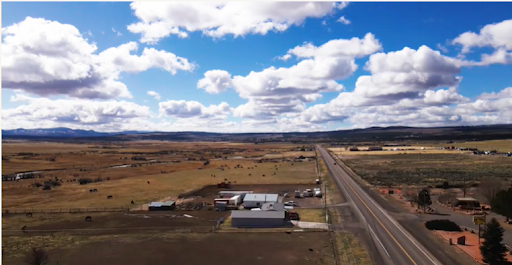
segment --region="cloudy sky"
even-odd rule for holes
[[[2,129],[64,127],[102,131],[145,130],[155,131],[268,132],[332,130],[378,126],[445,126],[512,123],[512,3],[389,3],[303,2],[194,2],[107,2],[2,3]]]

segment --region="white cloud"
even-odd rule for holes
[[[287,30],[290,26],[302,24],[307,17],[320,18],[330,14],[336,10],[346,7],[347,3],[323,2],[242,2],[236,1],[223,3],[215,2],[166,2],[143,1],[134,2],[130,5],[140,22],[131,24],[127,27],[130,32],[142,34],[141,42],[154,44],[161,39],[171,35],[176,35],[181,38],[186,38],[189,32],[199,31],[208,36],[218,38],[228,35],[236,37],[252,34],[259,34],[264,35],[271,31],[281,32]]]
[[[161,115],[177,118],[191,118],[213,120],[224,120],[231,113],[231,109],[227,103],[223,102],[218,105],[211,105],[208,107],[206,107],[199,102],[195,101],[175,100],[168,100],[170,101],[160,102],[159,105],[159,111]]]
[[[138,49],[137,43],[132,42],[108,49],[96,55],[97,45],[90,42],[81,35],[78,29],[71,25],[43,19],[27,17],[24,21],[2,28],[3,41],[2,46],[2,84],[3,88],[19,90],[42,96],[57,95],[67,95],[72,97],[93,99],[132,98],[125,84],[119,81],[121,72],[137,73],[153,68],[161,68],[174,75],[177,70],[192,71],[195,66],[187,60],[168,52],[145,48],[140,56],[130,54]]]
[[[289,54],[288,54],[278,57],[278,59],[286,62],[287,60],[291,58],[291,55]]]
[[[458,44],[462,46],[461,54],[469,53],[473,47],[491,47],[495,49],[492,55],[486,54],[482,54],[481,62],[472,64],[475,65],[504,64],[508,64],[512,63],[512,37],[512,19],[508,20],[505,20],[501,22],[487,25],[482,28],[479,33],[470,32],[466,32],[460,35],[452,41],[452,44]]]
[[[336,21],[345,25],[349,25],[351,22],[351,21],[347,19],[343,16],[342,16]]]
[[[199,80],[197,84],[197,88],[203,89],[208,93],[213,94],[217,94],[226,91],[231,85],[231,75],[227,71],[219,70],[210,70],[205,73],[203,78]]]
[[[117,31],[113,28],[110,29],[115,33],[116,33],[117,36],[122,36],[122,33],[118,31]]]
[[[147,95],[148,95],[154,98],[154,99],[159,101],[160,99],[161,101],[161,97],[160,94],[154,91],[147,91]]]
[[[440,51],[444,53],[448,53],[449,52],[447,48],[444,46],[438,43],[436,46]]]
[[[321,93],[341,91],[345,88],[336,82],[350,76],[357,68],[354,58],[360,58],[380,50],[381,45],[370,32],[362,39],[354,38],[347,40],[342,39],[330,41],[318,47],[310,43],[290,49],[287,54],[302,60],[290,68],[280,68],[270,67],[259,72],[251,72],[245,76],[238,75],[231,78],[231,83],[223,87],[224,89],[231,85],[240,97],[248,100],[248,102],[235,108],[233,114],[237,117],[266,120],[272,117],[300,112],[305,109],[305,103],[313,102],[322,97]],[[222,83],[228,84],[227,79]],[[217,91],[214,85],[212,90]]]
[[[126,127],[129,123],[134,122],[140,125],[144,119],[152,117],[148,107],[125,101],[93,101],[81,99],[64,99],[52,100],[45,98],[36,98],[18,94],[11,98],[11,101],[23,103],[15,108],[2,110],[2,127],[11,129],[18,128],[35,128],[64,127],[100,130],[118,130]]]

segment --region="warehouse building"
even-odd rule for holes
[[[253,194],[248,194],[244,197],[243,202],[244,208],[257,208],[261,207],[264,203],[273,203],[278,202],[279,196],[278,194],[263,194],[251,193]]]
[[[240,210],[236,211],[231,211],[231,223],[232,227],[243,228],[266,228],[283,227],[285,224],[285,211],[247,211]]]
[[[176,205],[175,201],[166,201],[164,202],[151,202],[148,208],[149,211],[164,211],[175,210],[176,206]]]

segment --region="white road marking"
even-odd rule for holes
[[[402,233],[405,237],[406,237],[428,258],[432,263],[437,265],[438,263],[433,260],[421,247],[416,244],[415,240],[412,239],[409,234],[404,231],[396,222],[393,218],[388,215],[369,195],[349,176],[347,174],[344,170],[340,168],[348,177],[349,181],[354,185],[351,186],[356,186],[359,191],[364,194],[367,199],[375,205],[377,209],[383,213]],[[329,152],[326,154],[330,156]]]

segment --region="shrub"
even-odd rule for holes
[[[59,186],[62,184],[59,181],[51,180],[47,181],[45,181],[44,184],[44,186],[48,186],[46,185],[53,187]]]
[[[51,190],[52,186],[50,185],[44,185],[43,190]]]
[[[37,188],[42,186],[44,185],[39,182],[36,182],[32,184],[32,186]]]
[[[80,185],[84,185],[89,183],[93,183],[93,180],[89,178],[79,178],[78,181]]]
[[[447,219],[437,219],[435,220],[431,220],[426,222],[425,224],[426,228],[430,230],[435,230],[448,231],[459,232],[463,230],[455,223]]]
[[[100,177],[98,177],[95,179],[94,180],[95,184],[97,182],[101,182],[104,180]]]

